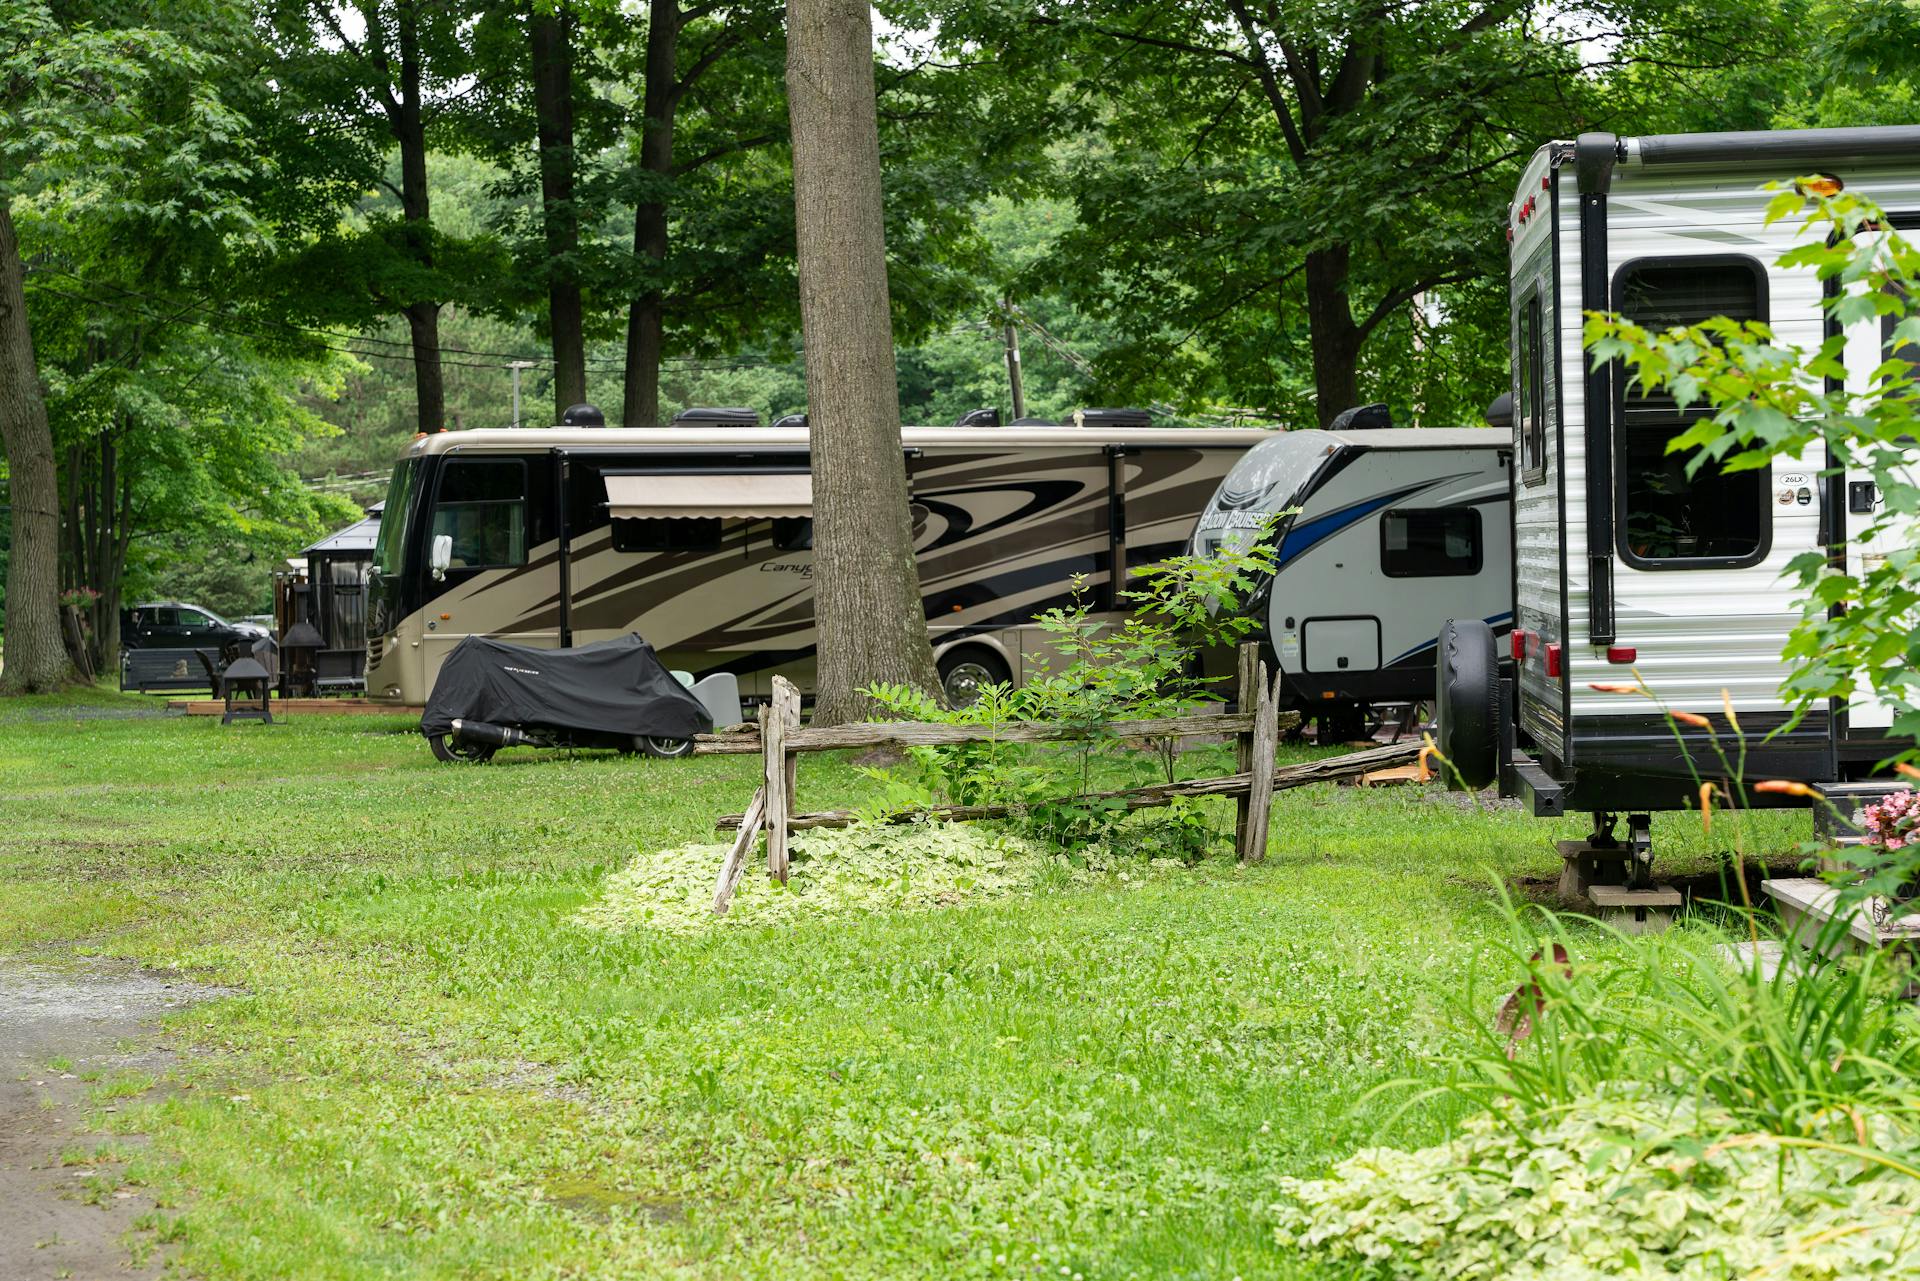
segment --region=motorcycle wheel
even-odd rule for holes
[[[427,735],[430,747],[435,757],[442,762],[484,763],[490,760],[497,749],[493,745],[466,743],[449,734]]]
[[[634,739],[636,748],[643,754],[658,758],[677,758],[690,755],[695,747],[694,740],[689,739],[640,735]]]

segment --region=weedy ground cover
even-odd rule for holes
[[[927,910],[819,914],[688,935],[578,923],[637,855],[711,840],[714,816],[743,808],[758,760],[728,756],[669,762],[509,752],[481,768],[440,766],[399,719],[309,716],[271,727],[116,716],[126,699],[92,696],[0,710],[0,951],[47,959],[79,948],[182,969],[245,992],[195,1009],[174,1024],[193,1089],[100,1119],[153,1135],[132,1169],[164,1196],[189,1270],[216,1280],[233,1277],[1277,1277],[1347,1273],[1275,1243],[1273,1206],[1282,1176],[1315,1176],[1370,1141],[1412,1148],[1445,1138],[1463,1105],[1435,1097],[1378,1130],[1397,1103],[1368,1089],[1412,1073],[1447,1033],[1449,1003],[1471,961],[1507,939],[1492,878],[1552,871],[1552,843],[1580,826],[1480,810],[1434,790],[1303,789],[1277,798],[1269,861],[1249,869],[1215,858],[1133,882],[1073,880]],[[807,756],[800,785],[809,805],[858,805],[881,785],[843,761]],[[1714,855],[1694,819],[1656,820],[1664,867],[1699,871]],[[1804,815],[1757,818],[1754,853],[1787,852],[1807,835]],[[1225,748],[1181,759],[1181,773],[1218,772]],[[1206,803],[1224,829],[1231,805]]]

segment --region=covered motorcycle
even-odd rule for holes
[[[474,635],[459,642],[442,666],[422,717],[421,730],[439,759],[485,761],[503,746],[603,747],[658,756],[680,756],[692,752],[694,735],[712,731],[713,720],[705,705],[662,665],[651,646],[636,633],[571,649],[532,648]]]

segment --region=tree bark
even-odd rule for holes
[[[0,441],[8,465],[11,512],[11,538],[6,595],[4,669],[0,671],[0,694],[46,691],[59,687],[71,678],[58,611],[60,513],[54,447],[38,372],[24,293],[24,269],[8,205],[0,198]]]
[[[574,17],[564,6],[549,13],[536,6],[529,23],[547,261],[550,327],[554,356],[555,423],[560,421],[566,408],[586,400],[586,380],[582,296],[576,259],[578,248],[578,213],[575,203],[575,165],[571,34]]]
[[[645,55],[640,166],[644,176],[662,185],[671,177],[675,109],[677,105],[677,46],[681,21],[678,0],[652,0]],[[664,340],[664,298],[661,290],[654,286],[635,296],[629,309],[622,424],[631,427],[658,426],[660,371]],[[656,273],[665,262],[670,242],[665,199],[639,201],[635,210],[634,255]]]
[[[1338,413],[1359,403],[1358,358],[1364,336],[1353,318],[1348,290],[1349,248],[1343,243],[1307,254],[1304,275],[1318,417],[1321,427],[1327,426]]]
[[[390,125],[400,151],[402,175],[401,196],[409,252],[423,267],[432,268],[434,256],[426,159],[427,153],[421,97],[422,64],[416,11],[411,3],[401,3],[397,9],[398,40],[400,48],[400,97],[388,101]],[[432,434],[445,428],[444,392],[437,326],[440,303],[421,299],[404,307],[411,335],[415,368],[418,430]]]
[[[938,690],[913,550],[887,278],[870,13],[866,0],[794,0],[788,7],[787,81],[792,142],[798,267],[809,407],[814,501],[814,580],[819,644],[814,724],[828,725],[861,719],[872,706],[860,690],[875,682],[898,682]]]

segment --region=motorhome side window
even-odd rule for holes
[[[447,463],[440,479],[434,509],[432,534],[452,536],[451,569],[493,568],[523,565],[526,561],[527,527],[526,494],[526,463],[517,459],[453,459]]]
[[[718,550],[723,539],[720,517],[644,517],[640,518],[617,518],[610,521],[612,545],[616,551],[626,553],[661,552],[705,552]]]
[[[1629,564],[1669,568],[1706,567],[1758,560],[1765,551],[1768,475],[1762,470],[1725,473],[1711,461],[1689,476],[1689,455],[1667,453],[1668,442],[1709,409],[1697,404],[1682,412],[1672,396],[1629,386],[1622,374],[1617,431],[1621,552]],[[1695,324],[1718,315],[1737,320],[1765,320],[1764,268],[1749,257],[1633,262],[1622,268],[1615,280],[1615,305],[1624,317],[1653,331]]]
[[[1528,298],[1521,311],[1518,353],[1518,395],[1517,415],[1524,476],[1535,481],[1544,477],[1546,424],[1544,402],[1544,365],[1542,307],[1540,296],[1536,293]]]
[[[1482,567],[1481,529],[1479,512],[1470,506],[1428,509],[1397,509],[1384,512],[1381,519],[1382,540],[1381,563],[1383,574],[1393,577],[1475,576]]]

